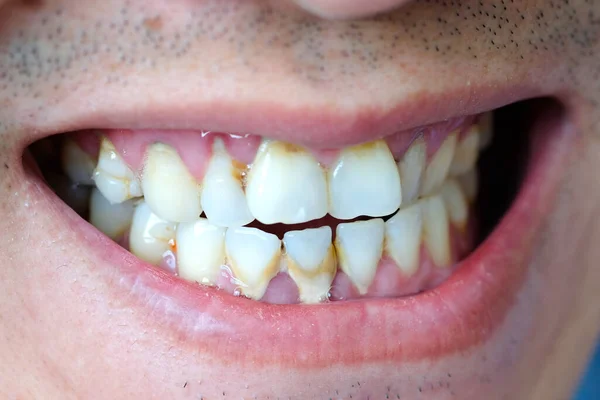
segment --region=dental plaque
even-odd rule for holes
[[[472,207],[477,194],[477,162],[480,151],[489,143],[491,132],[490,114],[463,117],[389,136],[383,139],[336,149],[312,149],[301,145],[247,135],[220,133],[137,131],[113,130],[77,132],[61,138],[61,167],[71,186],[83,189],[83,205],[74,208],[97,229],[142,260],[190,282],[258,301],[285,304],[301,303],[310,304],[375,297],[397,297],[411,295],[437,286],[453,273],[458,263],[471,250],[474,226]],[[65,196],[67,204],[73,203],[73,199]]]

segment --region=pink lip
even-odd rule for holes
[[[534,151],[526,180],[518,197],[510,210],[486,242],[463,262],[458,271],[437,289],[404,299],[386,299],[304,306],[270,305],[230,296],[214,290],[186,283],[142,262],[113,243],[69,210],[68,224],[79,235],[93,257],[102,261],[97,268],[111,268],[111,284],[116,294],[127,299],[128,305],[136,313],[153,316],[156,330],[169,334],[176,332],[181,346],[225,362],[229,360],[251,364],[255,368],[275,362],[279,365],[300,368],[313,368],[339,364],[347,365],[380,361],[398,362],[439,357],[464,350],[486,340],[502,322],[513,304],[517,293],[525,279],[529,257],[544,219],[552,205],[564,161],[573,137],[573,128],[549,113],[534,129]],[[45,192],[53,207],[66,208],[57,198]]]

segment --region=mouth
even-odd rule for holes
[[[115,290],[122,290],[138,310],[150,310],[160,326],[179,332],[188,344],[220,359],[243,357],[255,365],[292,365],[299,368],[384,361],[422,360],[463,351],[489,338],[499,328],[513,305],[528,272],[528,259],[556,190],[570,132],[565,110],[555,99],[535,99],[476,114],[463,115],[342,146],[321,141],[305,144],[236,132],[195,130],[107,129],[94,126],[47,137],[30,145],[24,152],[24,166],[31,179],[39,183],[47,201],[64,212],[66,223],[84,247],[120,275]]]

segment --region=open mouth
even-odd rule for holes
[[[48,137],[30,145],[24,153],[25,170],[40,172],[51,189],[80,216],[70,213],[70,223],[85,243],[123,271],[121,283],[139,294],[145,304],[157,296],[169,303],[167,315],[177,308],[185,311],[186,317],[167,318],[169,325],[187,321],[182,330],[204,347],[232,353],[246,346],[255,350],[252,359],[267,362],[270,356],[260,357],[260,348],[276,342],[277,361],[297,365],[430,356],[467,347],[489,335],[509,310],[512,297],[524,279],[528,254],[557,180],[552,177],[560,153],[552,143],[562,140],[566,118],[560,104],[550,99],[527,100],[481,114],[462,116],[342,148],[312,147],[235,132],[88,129]],[[347,332],[354,326],[370,327],[364,338]],[[291,346],[304,355],[300,359],[286,352]],[[386,329],[385,340],[379,343],[378,334]],[[222,350],[224,337],[231,348]]]

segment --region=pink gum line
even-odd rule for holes
[[[157,142],[168,144],[175,148],[193,176],[199,180],[203,178],[211,156],[214,139],[219,136],[224,142],[228,152],[233,158],[243,164],[248,165],[252,163],[262,138],[258,136],[248,135],[234,135],[213,132],[207,133],[196,131],[183,131],[147,130],[143,131],[123,130],[96,130],[92,131],[83,131],[72,134],[72,138],[87,152],[96,159],[101,135],[108,137],[124,160],[133,170],[141,173],[143,166],[145,153],[148,146]],[[385,140],[396,159],[400,159],[415,138],[422,134],[427,144],[428,157],[432,156],[446,137],[458,128],[461,135],[476,121],[476,116],[461,117],[389,136]],[[333,163],[340,149],[309,149],[320,163],[327,166]]]

